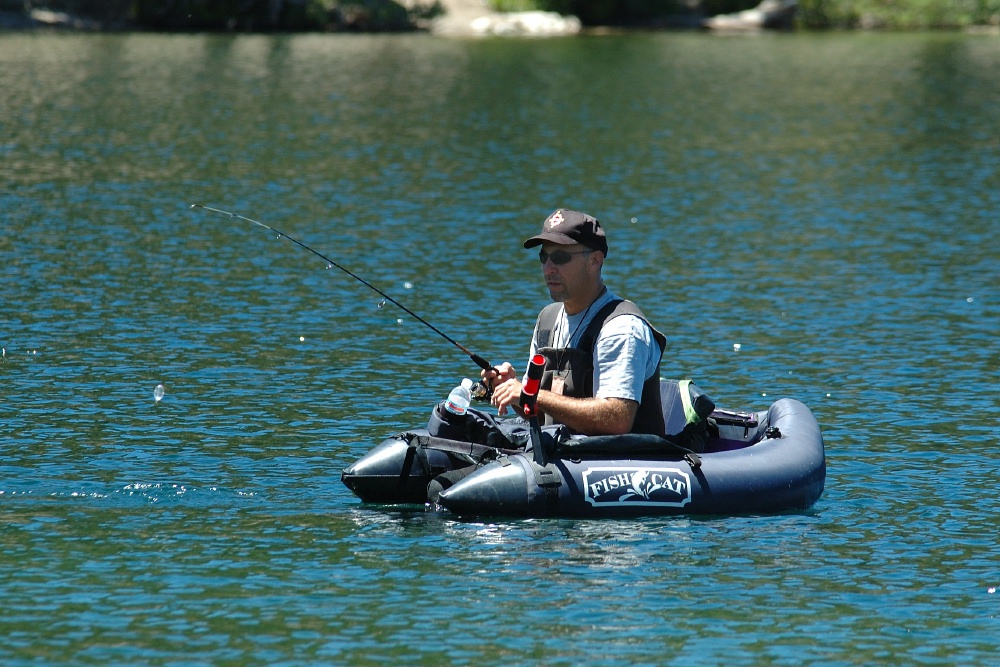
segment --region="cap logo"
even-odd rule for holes
[[[556,227],[565,221],[561,210],[557,210],[556,212],[551,215],[548,221],[550,229]]]

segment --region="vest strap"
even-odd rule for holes
[[[651,328],[661,358],[666,346],[666,337],[652,326],[639,308],[629,300],[617,299],[603,306],[594,316],[575,347],[556,348],[550,347],[555,323],[561,312],[561,304],[557,302],[547,305],[539,314],[536,324],[535,349],[546,357],[546,366],[541,385],[542,389],[552,389],[554,375],[559,372],[565,383],[565,395],[583,398],[593,397],[594,345],[606,323],[616,317],[628,314],[638,317]],[[658,358],[656,372],[644,382],[639,408],[632,431],[663,435],[665,431],[660,400]],[[546,424],[552,423],[550,417],[546,414]]]

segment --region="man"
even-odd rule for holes
[[[637,306],[612,294],[603,284],[602,269],[608,250],[606,235],[598,220],[584,213],[560,208],[545,219],[541,233],[524,241],[524,248],[540,247],[543,278],[554,303],[543,309],[537,320],[530,350],[546,356],[545,372],[537,398],[537,408],[545,417],[545,423],[562,423],[575,432],[588,435],[644,433],[663,435],[664,427],[660,406],[659,365],[666,339],[652,328]],[[517,409],[522,385],[510,363],[504,363],[495,370],[482,372],[483,378],[494,383],[493,403],[503,415],[509,407]]]

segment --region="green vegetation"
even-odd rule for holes
[[[1000,0],[799,0],[797,28],[811,30],[834,29],[872,29],[895,30],[956,29],[974,26],[1000,26]],[[671,17],[695,13],[705,16],[735,12],[756,6],[760,0],[491,0],[491,5],[501,11],[545,10],[577,15],[585,25],[645,25],[668,24]]]
[[[853,28],[899,30],[942,29],[956,29],[974,26],[1000,26],[1000,0],[800,0],[798,22],[802,27],[812,29],[837,28]]]
[[[424,0],[408,8],[393,0],[82,0],[0,0],[0,11],[26,13],[40,9],[98,21],[105,27],[176,31],[401,31],[416,29],[420,21],[440,13],[441,7],[437,0]]]
[[[399,0],[0,0],[0,13],[17,17],[39,9],[63,13],[92,21],[105,28],[132,28],[156,30],[268,31],[397,31],[417,29],[421,22],[442,12],[439,0],[403,3]],[[1000,26],[1000,0],[799,0],[796,27],[807,30],[840,29],[917,30],[927,29],[959,29],[974,26]],[[760,0],[490,0],[492,8],[501,11],[545,10],[578,16],[585,26],[677,27],[695,24],[695,18],[740,11],[756,6]]]

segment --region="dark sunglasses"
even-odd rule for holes
[[[593,250],[588,250],[572,252],[558,250],[550,254],[543,250],[539,254],[539,262],[544,265],[547,261],[551,260],[554,265],[564,265],[571,261],[573,255],[582,254],[586,254],[594,252]]]

